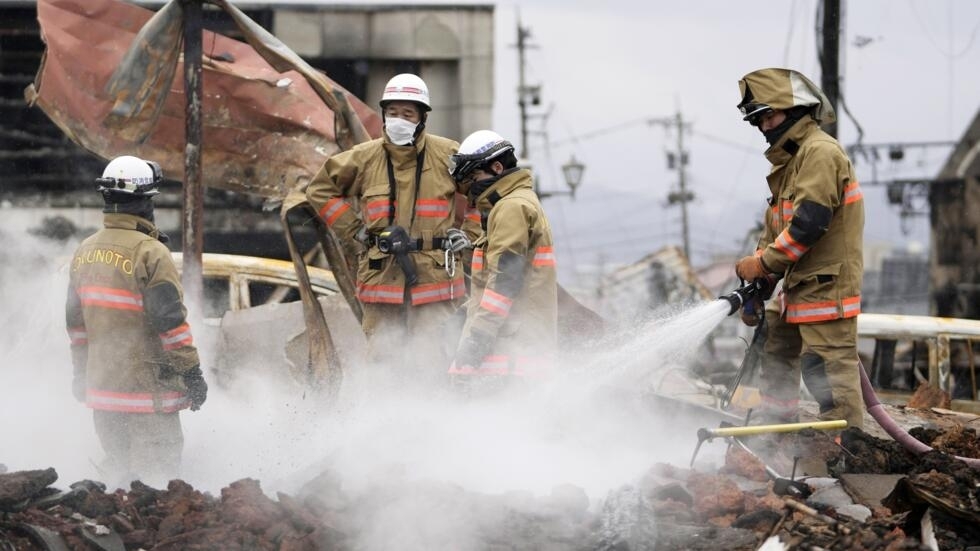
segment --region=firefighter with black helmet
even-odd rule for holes
[[[325,224],[337,235],[346,252],[358,259],[356,293],[363,310],[362,327],[368,339],[368,363],[393,369],[407,380],[437,384],[445,377],[438,366],[446,366],[451,350],[446,328],[467,293],[461,254],[475,235],[474,229],[468,239],[456,226],[456,188],[447,171],[449,156],[456,152],[459,143],[424,131],[431,107],[427,85],[418,75],[403,73],[390,78],[379,101],[384,125],[384,137],[360,144],[327,160],[307,189],[307,198]],[[471,212],[470,228],[477,228]]]
[[[471,268],[472,286],[464,329],[449,372],[457,381],[466,381],[468,387],[479,386],[482,381],[506,381],[518,377],[536,377],[546,375],[554,366],[557,337],[557,287],[556,264],[550,223],[534,190],[531,171],[518,167],[513,145],[492,130],[481,130],[468,135],[450,162],[450,174],[481,214],[483,233],[475,243]]]
[[[178,411],[188,408],[198,410],[207,398],[207,387],[184,308],[179,275],[165,243],[168,239],[154,226],[153,198],[163,177],[158,163],[123,155],[110,161],[96,182],[104,200],[104,228],[82,242],[72,258],[65,319],[70,340],[74,370],[73,391],[75,398],[93,410],[94,426],[106,455],[102,470],[121,484],[137,478],[151,484],[164,484],[179,475],[183,438]]]
[[[821,90],[801,73],[790,69],[770,68],[750,72],[739,81],[740,100],[738,107],[745,121],[758,128],[769,145],[765,155],[773,166],[767,178],[771,193],[762,235],[755,254],[740,259],[735,266],[738,277],[751,281],[761,278],[783,279],[779,302],[766,309],[765,322],[768,326],[762,377],[763,412],[773,421],[790,421],[796,418],[801,378],[818,403],[821,419],[845,419],[851,427],[863,427],[863,402],[860,385],[856,327],[861,307],[864,211],[863,196],[851,163],[839,143],[819,127],[835,120],[834,109]]]

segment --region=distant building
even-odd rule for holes
[[[599,313],[606,317],[619,320],[627,320],[642,316],[660,307],[714,298],[708,290],[700,281],[679,247],[669,246],[647,256],[632,264],[620,268],[603,276],[597,291]]]
[[[930,208],[931,240],[929,269],[931,301],[930,314],[942,316],[980,319],[980,109],[934,181],[930,183],[928,196]]]
[[[929,260],[925,253],[902,250],[890,250],[885,254],[879,255],[876,262],[866,262],[862,290],[862,311],[872,313],[915,315],[929,315]]]

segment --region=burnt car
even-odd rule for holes
[[[237,382],[260,377],[264,380],[273,379],[287,386],[304,387],[308,382],[306,322],[294,266],[290,261],[237,255],[204,253],[202,257],[205,300],[203,326],[195,327],[195,338],[201,345],[202,362],[219,385],[230,387]],[[332,271],[308,265],[311,286],[323,312],[330,335],[342,363],[353,362],[363,351],[364,337],[357,320],[340,293]],[[182,253],[171,253],[179,269],[182,264]]]

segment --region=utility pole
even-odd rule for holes
[[[678,171],[678,190],[670,192],[667,197],[669,205],[674,205],[679,203],[681,207],[683,252],[690,261],[690,247],[687,203],[694,200],[694,193],[687,190],[686,171],[685,167],[688,163],[688,154],[684,147],[684,131],[691,124],[684,122],[682,113],[678,110],[674,117],[655,119],[648,119],[648,124],[652,125],[657,124],[669,129],[677,128],[677,140],[676,151],[668,151],[667,158],[669,169]]]
[[[527,159],[529,154],[528,150],[527,109],[527,104],[528,88],[525,81],[525,68],[526,64],[525,51],[529,46],[526,40],[530,38],[530,28],[522,26],[518,16],[517,25],[517,42],[519,75],[518,90],[518,103],[520,112],[521,124],[521,148],[518,155],[519,158]]]
[[[520,116],[520,129],[521,133],[520,150],[516,152],[519,162],[530,162],[529,136],[532,132],[528,130],[528,119],[535,118],[542,120],[542,130],[533,133],[543,138],[546,148],[548,141],[547,125],[553,106],[553,103],[546,113],[528,114],[528,105],[539,106],[541,102],[541,85],[527,85],[525,73],[526,63],[526,49],[536,47],[528,43],[531,33],[530,28],[522,25],[518,15],[517,22],[517,41],[519,78],[518,87],[518,101]],[[555,196],[564,195],[569,196],[574,200],[576,188],[581,184],[581,177],[585,167],[582,163],[578,162],[573,155],[561,168],[569,191],[543,191],[539,188],[537,173],[533,178],[534,192],[542,199]]]
[[[840,95],[839,60],[840,20],[840,0],[822,0],[823,11],[822,18],[822,42],[820,63],[821,67],[821,88],[829,100],[836,114]],[[836,122],[824,126],[824,130],[833,137],[837,138],[838,123]]]
[[[535,46],[528,43],[531,33],[530,28],[522,25],[518,16],[517,27],[517,40],[519,80],[518,85],[518,101],[520,116],[520,128],[521,134],[520,149],[516,152],[520,162],[530,162],[529,135],[533,133],[543,137],[547,144],[547,127],[551,109],[542,114],[528,114],[528,106],[539,106],[541,102],[541,85],[529,85],[526,80],[526,50]],[[573,156],[568,163],[562,166],[562,171],[566,179],[566,183],[570,189],[566,191],[543,191],[539,189],[538,176],[534,175],[534,190],[541,199],[561,195],[567,195],[574,198],[575,190],[581,182],[581,176],[585,166],[575,160]],[[531,132],[528,128],[528,121],[531,117],[541,119],[544,131]]]
[[[687,203],[693,199],[693,193],[688,192],[686,188],[686,174],[685,167],[687,163],[688,157],[683,145],[684,125],[681,113],[679,110],[676,114],[677,142],[679,160],[678,165],[679,183],[682,218],[683,252],[690,262],[690,252],[688,218]]]

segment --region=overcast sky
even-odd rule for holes
[[[753,70],[773,66],[796,68],[820,84],[815,27],[817,2],[813,0],[702,1],[694,2],[635,1],[535,0],[496,4],[495,129],[518,143],[516,22],[518,13],[537,48],[527,51],[527,83],[542,85],[542,113],[553,104],[547,130],[550,147],[540,137],[530,143],[531,157],[544,189],[563,189],[560,166],[573,155],[588,166],[576,201],[554,196],[544,201],[555,232],[563,280],[570,286],[574,270],[587,271],[604,255],[607,269],[617,262],[630,262],[667,244],[681,244],[680,209],[664,207],[666,195],[678,183],[677,173],[666,169],[665,150],[676,146],[676,131],[644,124],[643,119],[673,116],[678,111],[694,125],[684,141],[690,156],[688,186],[698,199],[689,205],[691,249],[696,264],[704,264],[717,253],[743,252],[744,235],[760,217],[768,190],[764,179],[769,166],[762,154],[766,145],[760,133],[741,121],[736,110],[739,77]],[[864,143],[957,141],[980,106],[980,2],[965,0],[864,0],[846,3],[841,44],[842,96],[864,132]],[[928,247],[927,223],[923,217],[906,221],[910,233],[904,235],[897,209],[886,205],[884,186],[872,186],[871,163],[859,158],[856,167],[867,201],[866,245],[869,249],[881,243],[901,245],[911,240]],[[933,177],[950,152],[948,148],[908,149],[900,164],[884,158],[878,163],[877,179]],[[857,141],[857,127],[840,111],[839,137],[845,146]],[[618,128],[595,136],[595,131],[611,127]]]

